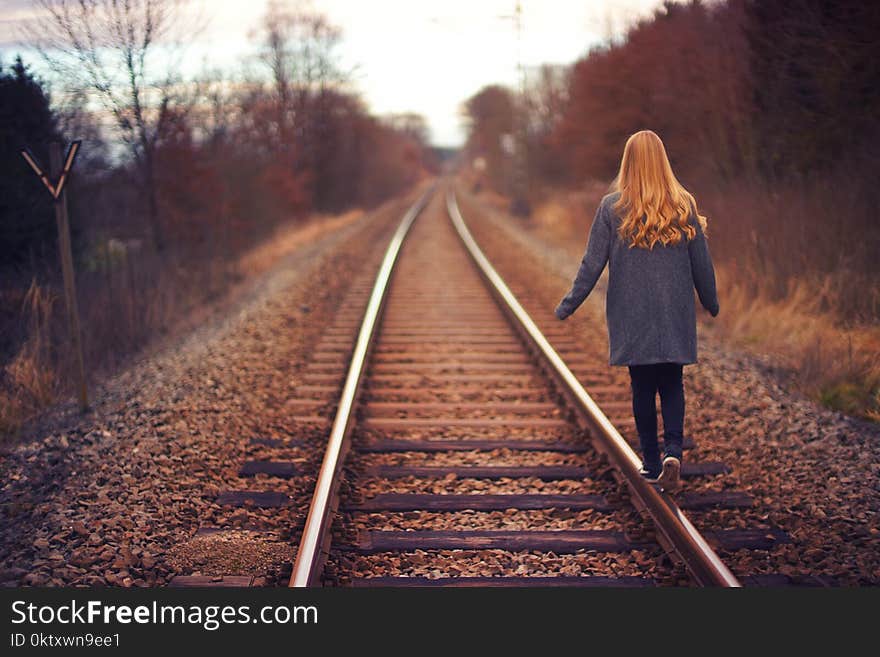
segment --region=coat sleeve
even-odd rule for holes
[[[715,274],[713,265],[706,238],[698,221],[695,219],[697,234],[688,244],[692,276],[697,293],[702,305],[713,317],[717,316],[719,309],[719,304],[717,296]]]
[[[613,238],[608,210],[601,204],[596,213],[589,236],[588,245],[577,274],[570,291],[561,301],[555,311],[557,318],[561,320],[572,314],[584,301],[593,289],[609,258],[609,254]]]

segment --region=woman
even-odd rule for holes
[[[643,458],[642,475],[670,491],[678,487],[681,466],[685,407],[682,374],[683,365],[696,362],[697,355],[694,287],[703,306],[714,318],[719,311],[713,266],[705,236],[706,218],[698,214],[693,196],[676,180],[660,137],[648,129],[633,134],[626,143],[618,175],[612,186],[613,191],[602,199],[591,228],[587,249],[570,292],[558,305],[555,315],[562,321],[578,308],[591,292],[607,262],[609,266],[606,312],[610,346],[610,365],[629,366],[635,420]],[[655,396],[660,393],[664,430],[664,456],[661,463],[658,441]]]

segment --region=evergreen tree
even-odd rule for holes
[[[57,118],[50,107],[50,97],[43,85],[24,64],[19,55],[12,67],[4,68],[0,65],[0,270],[32,259],[51,254],[56,238],[53,209],[50,195],[19,153],[27,145],[37,157],[42,165],[48,167],[48,144],[54,140],[60,140]]]

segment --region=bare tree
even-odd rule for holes
[[[340,67],[335,51],[342,37],[341,30],[304,0],[287,1],[273,0],[268,5],[258,37],[262,47],[261,59],[271,72],[276,105],[276,129],[281,149],[295,152],[295,169],[308,172],[313,180],[320,180],[324,158],[321,146],[328,130],[327,113],[335,96],[332,92],[345,82],[347,77]]]
[[[399,113],[388,116],[386,120],[389,126],[401,134],[411,139],[415,142],[422,145],[427,145],[430,141],[430,130],[427,121],[423,115],[411,112]]]
[[[552,180],[558,180],[565,176],[565,164],[552,153],[548,143],[562,118],[568,101],[569,67],[557,65],[542,65],[528,80],[519,108],[526,113],[525,119],[527,142],[529,154],[529,178],[542,176]]]
[[[147,206],[147,217],[153,243],[158,252],[166,247],[159,214],[155,162],[156,149],[167,129],[171,117],[185,114],[187,102],[184,89],[176,72],[176,59],[180,52],[175,36],[181,29],[181,0],[33,0],[42,13],[23,28],[26,40],[34,46],[65,86],[78,93],[87,93],[109,113],[133,159]]]

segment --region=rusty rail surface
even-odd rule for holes
[[[737,579],[669,495],[647,482],[639,473],[641,462],[638,456],[587,392],[551,345],[490,263],[471,234],[461,214],[453,191],[449,188],[446,199],[449,216],[466,249],[507,317],[537,358],[543,369],[550,375],[576,415],[581,426],[589,429],[591,436],[600,450],[608,455],[639,504],[649,513],[658,533],[658,538],[663,546],[677,555],[698,584],[704,586],[739,587]]]

